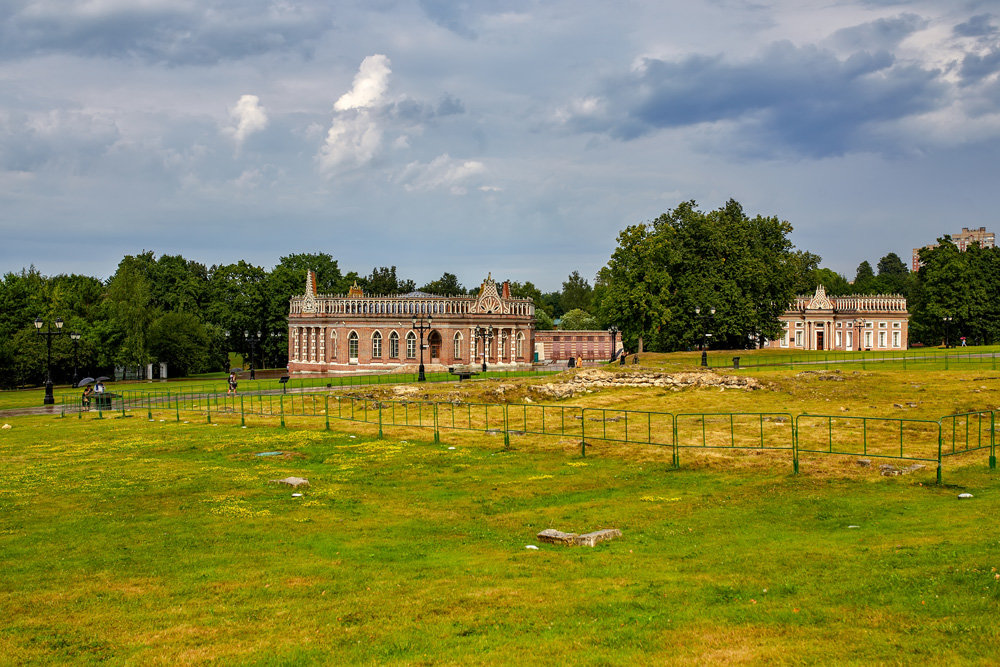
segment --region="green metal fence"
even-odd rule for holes
[[[996,411],[980,411],[948,415],[940,419],[942,430],[942,457],[951,456],[977,450],[989,450],[989,458],[990,468],[996,468]]]
[[[444,430],[467,431],[502,436],[505,448],[510,446],[512,436],[533,436],[571,438],[579,442],[582,456],[586,456],[588,446],[598,441],[670,449],[673,466],[680,467],[680,450],[750,450],[789,452],[794,472],[798,473],[801,454],[855,456],[936,464],[936,477],[940,483],[944,458],[988,449],[990,469],[996,467],[996,411],[982,411],[948,415],[937,420],[784,413],[672,413],[556,405],[452,402],[398,399],[378,399],[327,393],[229,395],[220,393],[179,392],[165,393],[150,391],[108,395],[85,409],[78,400],[61,402],[61,415],[92,413],[95,418],[143,413],[152,421],[155,416],[180,422],[183,414],[186,419],[203,418],[209,423],[220,418],[237,419],[245,427],[248,418],[277,419],[283,428],[289,418],[324,419],[327,430],[332,420],[355,422],[377,427],[380,438],[386,428],[398,427],[428,429],[438,443]]]
[[[942,434],[941,421],[933,420],[802,414],[795,417],[796,445],[797,453],[832,454],[937,463],[938,482],[941,478]]]
[[[675,465],[679,465],[679,453],[682,448],[695,449],[736,449],[785,450],[795,454],[793,419],[790,413],[680,413],[674,417]]]

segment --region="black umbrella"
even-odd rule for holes
[[[238,367],[235,367],[230,369],[230,373],[238,373],[243,371],[243,369]]]
[[[95,379],[91,377],[86,377],[79,381],[77,385],[75,386],[80,387],[82,387],[90,384],[95,382]]]

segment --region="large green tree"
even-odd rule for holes
[[[183,312],[168,312],[159,317],[151,326],[148,338],[150,353],[159,362],[167,362],[169,376],[184,376],[189,374],[206,372],[212,370],[209,337],[204,325],[198,317],[191,313]]]
[[[241,260],[234,264],[212,267],[210,280],[212,297],[208,320],[223,334],[225,351],[250,351],[244,333],[260,331],[267,321],[267,272],[262,268]],[[222,361],[221,355],[213,354],[213,358]],[[304,290],[304,279],[298,293]],[[287,301],[284,314],[287,319]],[[212,336],[212,340],[219,341],[217,337]],[[287,329],[287,320],[283,328]]]
[[[589,313],[581,309],[573,309],[563,314],[560,323],[559,328],[563,330],[599,330],[601,327],[597,318]]]
[[[375,267],[370,275],[359,281],[365,292],[372,295],[408,293],[415,290],[415,284],[413,280],[402,280],[397,275],[397,269],[394,265],[390,267]]]
[[[669,273],[668,244],[662,236],[645,224],[629,226],[618,235],[618,244],[607,265],[599,271],[597,280],[598,316],[602,323],[615,326],[621,331],[623,347],[642,350],[644,341],[670,321],[671,277]]]
[[[581,276],[578,271],[573,271],[562,284],[562,292],[560,298],[560,307],[563,314],[573,310],[578,309],[586,311],[590,310],[593,289],[587,280]]]
[[[637,346],[640,338],[651,343],[651,349],[668,350],[695,347],[705,333],[720,345],[736,349],[754,345],[761,339],[777,337],[781,329],[778,319],[793,296],[802,272],[816,265],[812,258],[796,255],[789,240],[792,225],[775,217],[747,216],[738,202],[731,200],[721,208],[706,213],[698,209],[695,202],[685,202],[648,225],[632,226],[619,235],[619,244],[608,265],[601,270],[595,290],[599,303],[598,314],[603,325],[614,324],[622,330],[625,347]],[[715,316],[706,315],[715,307]]]
[[[858,265],[853,283],[853,291],[857,294],[869,294],[878,292],[878,287],[875,274],[869,262],[865,260]]]
[[[103,339],[107,341],[111,359],[116,365],[137,370],[152,361],[148,345],[148,335],[151,324],[158,315],[152,304],[152,286],[146,272],[146,262],[143,256],[127,256],[120,262],[115,274],[108,283],[106,305],[109,316],[107,329],[102,333]]]
[[[672,326],[663,330],[658,345],[662,350],[694,346],[703,332],[712,334],[712,340],[726,348],[740,348],[754,345],[762,338],[775,338],[781,329],[778,319],[794,296],[797,262],[788,236],[792,229],[790,224],[773,216],[747,216],[738,202],[730,199],[723,207],[707,213],[700,211],[693,202],[685,202],[655,222],[657,231],[668,238],[673,249],[667,256],[672,261],[669,268],[676,287],[672,302],[675,315]],[[703,315],[713,307],[717,309],[713,318]],[[702,316],[695,315],[696,307],[701,309]]]
[[[911,281],[910,272],[907,266],[896,253],[891,252],[881,258],[877,265],[877,275],[876,282],[879,293],[908,295]]]
[[[458,295],[465,294],[466,290],[459,282],[455,274],[444,272],[441,278],[430,282],[419,288],[420,290],[431,294],[442,295]]]

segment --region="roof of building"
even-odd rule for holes
[[[439,297],[444,295],[439,295],[433,294],[418,290],[415,290],[404,294],[394,295],[398,298],[412,298],[435,297]]]

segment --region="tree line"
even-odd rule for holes
[[[5,274],[0,281],[0,388],[34,385],[44,382],[46,369],[46,341],[33,324],[37,317],[44,321],[43,332],[61,317],[64,333],[80,332],[78,342],[63,334],[52,338],[52,375],[57,384],[72,382],[75,369],[79,375],[113,374],[116,368],[138,369],[151,362],[167,362],[169,375],[174,377],[228,369],[229,352],[241,353],[249,363],[251,351],[258,368],[286,366],[289,298],[303,293],[307,269],[316,272],[319,293],[345,294],[355,283],[368,294],[400,294],[416,290],[441,295],[477,294],[479,285],[465,288],[451,272],[418,288],[413,280],[400,277],[395,266],[375,267],[368,275],[341,271],[338,261],[324,252],[285,255],[271,270],[245,262],[210,266],[176,255],[157,255],[151,251],[123,257],[113,275],[107,280],[81,275],[44,276],[33,267]],[[599,326],[594,316],[576,317],[570,312],[589,308],[590,285],[574,271],[562,292],[543,293],[530,282],[512,282],[513,295],[532,298],[538,306],[539,327],[548,328],[569,312],[568,323],[583,328]]]
[[[648,222],[630,226],[619,233],[615,250],[592,284],[574,270],[557,291],[543,292],[530,281],[511,281],[512,295],[534,300],[538,329],[619,329],[626,350],[670,351],[695,348],[705,341],[712,347],[735,349],[752,347],[781,333],[778,317],[797,294],[809,294],[821,283],[829,295],[889,293],[906,295],[911,313],[910,343],[938,344],[948,335],[968,337],[974,344],[1000,341],[1000,249],[974,246],[961,253],[947,235],[921,253],[922,268],[912,273],[895,252],[880,258],[875,267],[863,260],[852,280],[820,265],[821,256],[792,247],[790,223],[773,216],[749,215],[732,199],[719,209],[704,212],[691,200]],[[171,377],[227,369],[229,352],[254,354],[257,367],[283,367],[287,362],[287,321],[289,297],[303,293],[307,269],[316,271],[318,292],[342,294],[356,284],[369,294],[399,294],[416,290],[441,295],[475,294],[480,286],[464,287],[451,272],[418,288],[413,280],[400,277],[395,266],[375,267],[368,275],[342,271],[336,259],[323,252],[285,255],[271,270],[243,261],[210,267],[178,255],[160,255],[150,251],[124,257],[109,280],[80,275],[43,276],[33,267],[5,274],[0,282],[0,387],[40,384],[45,379],[46,342],[32,324],[38,316],[49,326],[58,316],[64,320],[64,332],[80,331],[79,342],[62,335],[52,339],[53,381],[70,382],[74,367],[82,374],[109,373],[116,367],[137,368],[154,361],[167,361]]]

